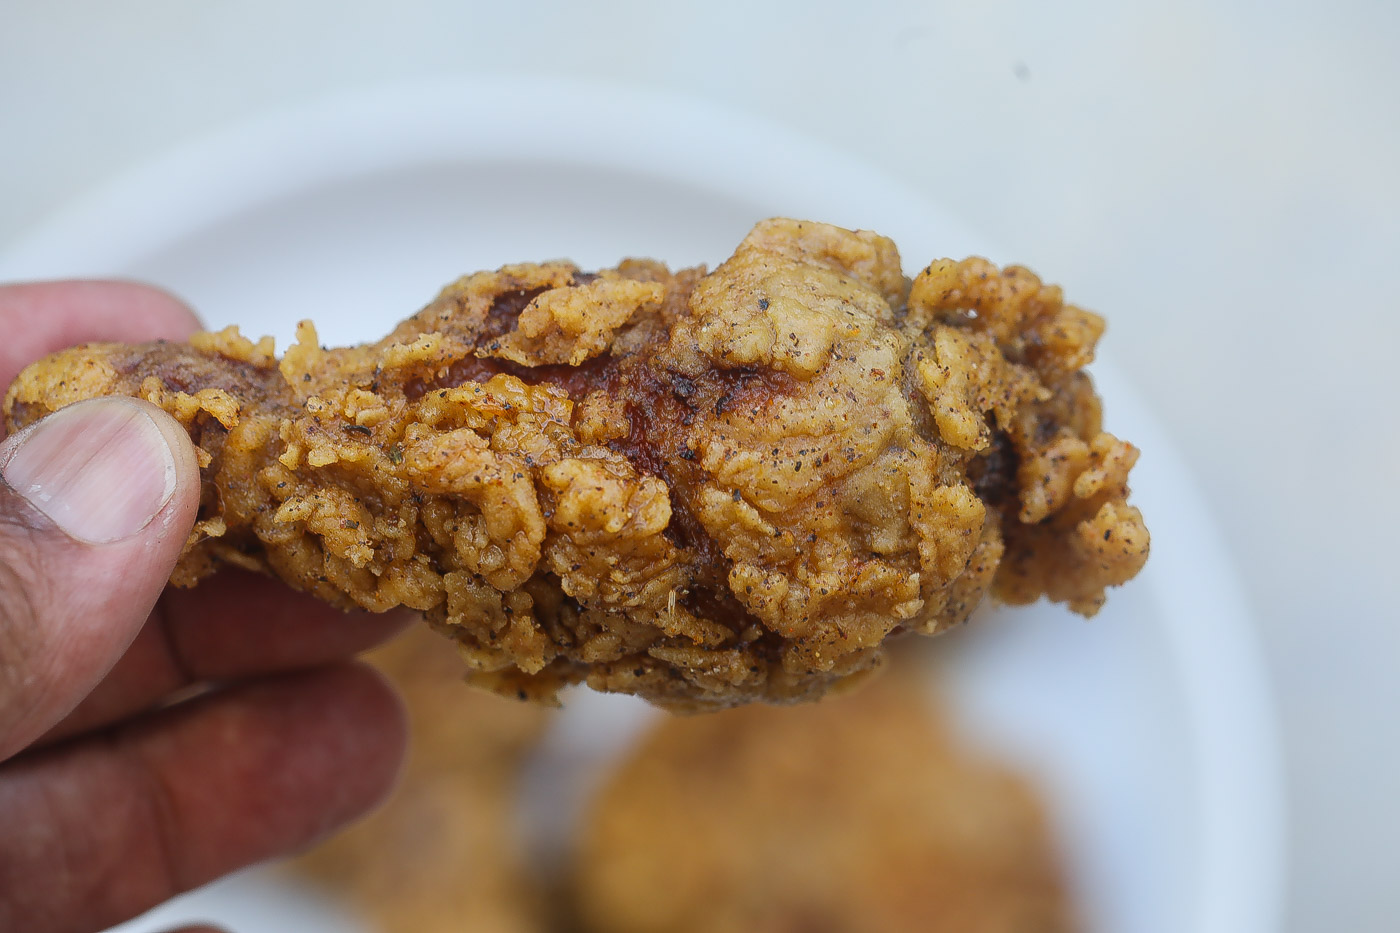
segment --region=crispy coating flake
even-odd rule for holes
[[[514,265],[461,278],[379,344],[324,350],[308,321],[279,362],[268,339],[254,343],[233,329],[196,336],[189,345],[85,345],[29,366],[9,389],[4,408],[12,429],[80,399],[116,393],[144,397],[174,414],[198,445],[206,482],[199,522],[171,582],[190,586],[224,562],[268,571],[339,606],[382,610],[406,604],[457,642],[481,685],[546,701],[568,682],[639,695],[671,708],[715,709],[755,700],[782,702],[815,698],[837,681],[877,664],[882,641],[897,629],[933,634],[965,619],[987,590],[1012,603],[1048,596],[1089,615],[1146,561],[1149,536],[1125,486],[1137,449],[1100,430],[1100,406],[1084,367],[1104,326],[1023,268],[940,259],[908,282],[893,242],[873,233],[782,219],[763,221],[713,274],[634,259],[592,275],[564,262]]]
[[[1065,933],[1078,928],[1040,801],[1021,777],[964,749],[911,680],[888,676],[864,690],[794,709],[751,707],[704,717],[674,717],[663,722],[625,762],[599,795],[586,821],[573,861],[572,902],[584,930],[599,933],[793,933],[800,930],[827,933]]]

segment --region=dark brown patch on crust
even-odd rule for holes
[[[242,361],[214,355],[192,354],[186,346],[162,341],[125,349],[123,353],[115,353],[108,359],[119,374],[136,378],[157,377],[168,390],[193,394],[203,389],[219,388],[236,397],[281,398],[287,396],[286,386],[275,367],[262,368]]]
[[[546,285],[534,288],[506,291],[495,297],[482,324],[478,340],[479,344],[488,342],[510,332],[515,328],[520,315],[530,303],[549,289]]]
[[[985,454],[974,459],[968,466],[968,476],[978,497],[991,506],[1002,508],[1014,504],[1019,488],[1017,474],[1020,464],[1020,458],[1010,437],[1005,431],[994,429],[990,446]]]

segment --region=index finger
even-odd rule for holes
[[[106,677],[75,709],[35,744],[42,745],[99,727],[152,707],[182,688],[203,682],[235,680],[317,666],[348,658],[389,638],[414,620],[407,609],[383,614],[345,613],[309,595],[292,591],[279,581],[227,567],[192,591],[168,589],[144,628]],[[442,650],[452,652],[451,644],[444,640]]]
[[[201,326],[193,311],[175,296],[154,287],[132,282],[104,280],[80,280],[30,283],[0,286],[0,329],[7,337],[0,345],[0,392],[9,385],[25,366],[54,351],[82,343],[98,341],[144,342],[159,339],[184,340]]]
[[[7,882],[0,903],[0,929],[35,933],[103,929],[237,868],[307,846],[385,797],[402,758],[406,732],[401,704],[384,679],[363,665],[340,665],[244,683],[183,703],[84,740],[21,755],[0,768],[0,875]]]

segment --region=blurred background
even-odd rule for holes
[[[489,73],[573,76],[670,89],[750,113],[825,142],[919,189],[1017,260],[1068,286],[1073,300],[1110,316],[1106,350],[1127,369],[1184,452],[1222,526],[1260,626],[1283,738],[1290,809],[1288,930],[1391,930],[1400,926],[1400,896],[1388,858],[1400,836],[1400,778],[1400,629],[1396,585],[1400,371],[1393,358],[1400,335],[1393,271],[1400,240],[1400,6],[1360,0],[1321,2],[938,2],[645,4],[274,2],[228,4],[7,0],[0,24],[0,253],[83,191],[178,144],[268,109],[402,78]]]

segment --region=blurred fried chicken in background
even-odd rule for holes
[[[550,714],[546,709],[464,689],[465,665],[450,652],[442,651],[440,640],[421,626],[370,654],[368,659],[389,677],[405,696],[411,731],[409,761],[397,790],[380,810],[291,864],[292,869],[319,884],[372,920],[378,933],[532,933],[546,929],[541,882],[525,866],[521,842],[513,824],[514,802],[522,760],[540,738]]]
[[[639,738],[587,803],[581,823],[544,862],[558,874],[523,860],[521,827],[515,821],[519,778],[550,714],[541,708],[459,689],[464,667],[418,629],[371,657],[405,692],[414,733],[410,761],[403,783],[384,809],[290,866],[360,913],[378,933],[802,933],[1063,933],[1079,929],[1042,805],[1028,781],[961,743],[933,699],[910,652],[901,652],[893,670],[866,687],[796,708],[754,706],[703,717],[666,717]],[[558,773],[552,777],[557,793],[576,776]]]
[[[1078,927],[1039,799],[1022,777],[963,748],[913,676],[895,674],[852,694],[796,708],[749,707],[708,716],[668,719],[635,750],[601,794],[587,822],[573,864],[574,909],[588,933],[1019,933],[1068,933]]]
[[[1026,780],[959,741],[914,668],[904,663],[869,686],[793,709],[757,706],[701,717],[665,717],[611,768],[562,852],[545,860],[561,877],[522,860],[521,830],[515,821],[519,775],[546,721],[547,711],[474,692],[461,696],[462,668],[422,629],[375,653],[374,661],[404,689],[414,732],[406,778],[385,809],[292,865],[362,915],[378,933],[781,933],[1069,933],[1078,927],[1041,803]],[[556,774],[556,791],[574,777]]]

